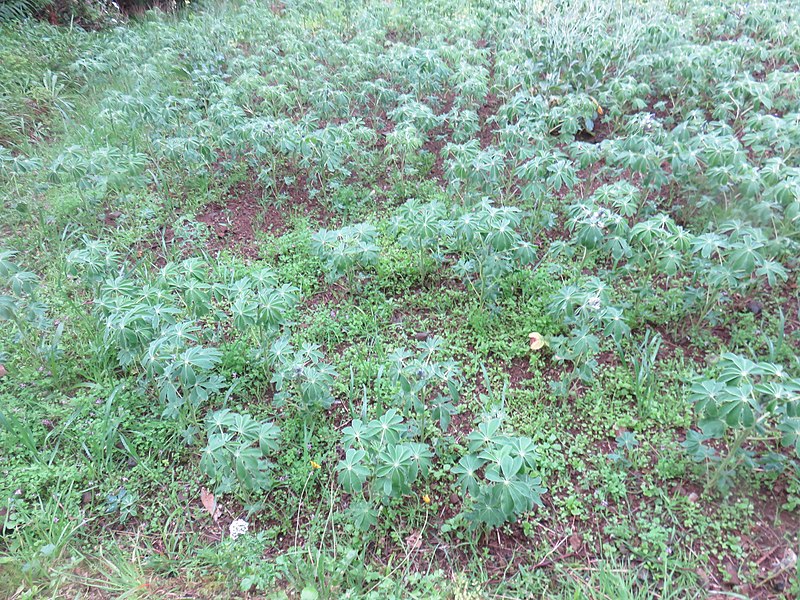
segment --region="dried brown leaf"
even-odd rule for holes
[[[544,338],[539,332],[533,332],[529,334],[530,345],[530,349],[533,351],[541,349],[545,344]]]
[[[220,518],[221,511],[213,494],[204,487],[202,487],[200,493],[202,504],[215,522]]]
[[[405,541],[409,551],[416,551],[420,549],[422,545],[422,535],[418,532],[413,532],[407,536]]]

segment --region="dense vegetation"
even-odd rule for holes
[[[187,5],[179,15],[150,11],[135,22],[94,32],[23,20],[0,24],[0,465],[0,595],[7,597],[596,598],[797,597],[800,488],[800,291],[800,9],[794,0],[589,1],[434,0],[374,1],[293,0]]]

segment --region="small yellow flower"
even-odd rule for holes
[[[533,332],[529,334],[530,345],[530,349],[534,351],[542,348],[545,344],[544,338],[539,332]]]
[[[431,499],[429,495],[428,494],[424,494],[422,497],[423,502],[426,504],[431,504]]]
[[[312,461],[311,459],[310,464],[313,469],[321,469],[321,465],[313,460]]]

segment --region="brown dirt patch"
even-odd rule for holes
[[[495,133],[498,128],[498,124],[492,119],[496,114],[503,101],[494,94],[491,93],[487,95],[486,100],[483,105],[479,108],[478,113],[480,129],[478,135],[482,150],[492,145]]]
[[[257,232],[280,235],[288,229],[287,221],[292,214],[308,215],[322,226],[327,226],[334,220],[333,215],[309,197],[306,177],[296,175],[287,182],[284,178],[279,178],[279,196],[290,198],[280,205],[265,199],[265,191],[263,185],[258,182],[254,173],[250,172],[245,180],[236,183],[227,190],[222,201],[209,204],[197,218],[198,222],[205,224],[212,233],[205,248],[213,254],[227,248],[252,259],[260,258],[260,251],[257,241]]]

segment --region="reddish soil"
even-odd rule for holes
[[[502,104],[502,100],[490,92],[487,96],[485,103],[479,108],[478,113],[480,129],[478,134],[478,138],[482,149],[485,149],[492,145],[494,139],[494,135],[498,127],[497,123],[492,119],[497,113],[497,111]]]
[[[205,249],[214,254],[223,249],[232,249],[249,258],[256,259],[261,257],[257,241],[257,232],[265,232],[274,235],[279,235],[287,230],[287,221],[290,215],[301,214],[309,216],[323,226],[330,226],[334,219],[333,215],[309,197],[305,176],[294,176],[294,183],[288,184],[280,177],[279,194],[291,198],[283,206],[276,206],[273,202],[264,199],[264,188],[256,179],[255,175],[251,172],[246,180],[236,183],[226,192],[223,202],[207,205],[202,213],[197,217],[197,221],[206,224],[212,233]]]
[[[524,384],[524,382],[530,378],[530,361],[526,358],[515,358],[507,368],[507,371],[509,375],[509,383],[512,388],[517,388]]]
[[[423,145],[423,149],[431,153],[435,158],[434,163],[427,177],[436,181],[441,187],[445,187],[447,183],[445,175],[444,164],[445,158],[442,153],[443,148],[452,141],[452,129],[446,121],[431,130],[428,134],[426,142]],[[440,116],[445,114],[451,111],[455,98],[453,92],[449,92],[441,98],[441,105],[436,114]]]

